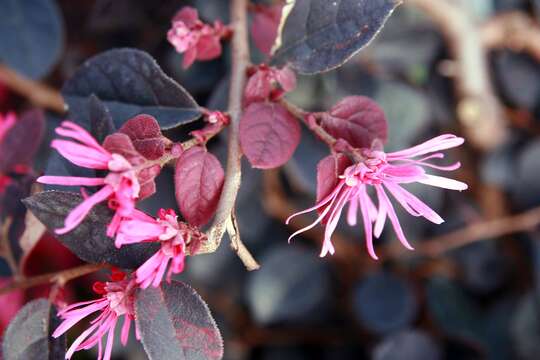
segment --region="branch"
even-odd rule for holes
[[[499,15],[491,19],[484,24],[481,29],[481,36],[485,47],[494,49],[501,48],[508,48],[515,51],[526,51],[540,61],[540,26],[530,17],[520,12],[515,11]]]
[[[258,270],[260,266],[250,253],[243,243],[240,239],[240,233],[239,235],[238,225],[235,214],[233,213],[230,219],[227,223],[227,231],[230,237],[232,249],[235,251],[244,264],[248,271]]]
[[[404,252],[396,245],[389,246],[388,255],[393,257],[412,256],[419,254],[430,257],[438,257],[443,255],[449,251],[473,243],[491,238],[495,238],[515,233],[533,230],[540,224],[540,206],[524,213],[481,222],[467,226],[459,230],[443,235],[427,239],[417,246],[416,252]]]
[[[231,4],[231,17],[234,34],[232,40],[232,70],[228,110],[231,119],[229,129],[227,165],[224,185],[213,223],[208,233],[208,242],[202,245],[199,254],[214,252],[219,246],[226,230],[229,234],[234,248],[243,250],[237,254],[244,256],[241,261],[250,265],[252,257],[242,243],[237,232],[232,230],[236,227],[228,225],[233,215],[234,208],[241,181],[241,152],[239,142],[239,125],[242,112],[242,101],[246,78],[246,72],[250,63],[249,54],[249,46],[247,28],[247,0],[233,0]],[[253,264],[248,267],[248,271],[259,267]]]
[[[68,281],[109,267],[109,265],[103,264],[87,264],[81,266],[58,272],[50,273],[27,278],[14,282],[7,286],[0,289],[0,295],[19,289],[24,289],[35,286],[48,283],[55,283],[63,287]]]
[[[458,116],[467,136],[475,146],[484,151],[490,150],[503,142],[508,134],[503,116],[503,108],[494,93],[489,75],[487,53],[479,28],[463,6],[446,0],[406,0],[406,3],[413,5],[422,10],[438,25],[448,41],[450,50],[456,62],[456,88],[460,99],[457,108]]]
[[[45,108],[60,114],[64,114],[66,112],[67,108],[60,93],[54,89],[27,78],[9,68],[4,65],[0,64],[0,82],[15,92],[26,98],[36,106]]]

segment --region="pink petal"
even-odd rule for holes
[[[464,143],[464,139],[451,134],[444,134],[427,141],[423,143],[407,149],[396,152],[388,153],[387,156],[387,160],[397,160],[401,158],[407,158],[414,157],[425,154],[448,149],[453,148],[459,146]]]
[[[377,256],[374,249],[372,231],[372,225],[368,207],[368,202],[371,201],[368,196],[364,185],[362,185],[359,192],[360,206],[362,216],[364,224],[365,238],[366,242],[366,246],[369,254],[373,259],[378,260]]]
[[[434,175],[430,175],[426,174],[426,176],[422,179],[418,180],[418,182],[428,185],[447,189],[454,190],[462,191],[468,189],[468,185],[460,181],[455,180],[444,177]]]
[[[64,223],[65,227],[57,230],[55,232],[60,235],[64,234],[72,230],[78,226],[84,219],[96,204],[106,200],[109,196],[113,194],[113,188],[107,185],[91,196],[86,199],[80,204],[71,211],[66,218]]]
[[[378,197],[379,208],[374,228],[374,237],[379,238],[382,233],[386,221],[387,213],[387,206],[385,201],[380,201],[382,200]]]
[[[404,234],[400,224],[397,216],[391,202],[390,201],[381,185],[376,185],[376,189],[378,197],[379,197],[379,201],[384,201],[386,204],[388,216],[392,224],[400,242],[401,242],[403,246],[410,250],[414,250],[412,246],[408,242]]]
[[[393,195],[397,199],[401,198],[405,202],[409,204],[413,209],[428,220],[436,224],[440,224],[445,221],[432,209],[426,204],[414,195],[405,189],[396,184],[388,183],[383,183]]]
[[[121,342],[123,346],[126,346],[127,344],[131,322],[131,319],[128,317],[130,316],[124,316],[124,320],[121,333]]]
[[[347,222],[349,226],[355,226],[357,222],[357,215],[359,202],[354,200],[356,200],[357,199],[353,199],[349,202],[349,206],[347,216]]]
[[[337,226],[338,225],[341,214],[346,203],[351,200],[350,197],[352,190],[351,188],[347,188],[340,196],[331,214],[330,214],[328,223],[326,224],[324,237],[323,248],[321,252],[320,257],[324,257],[329,251],[333,256],[334,252],[334,248],[331,241],[331,237]]]
[[[91,178],[81,177],[59,176],[40,176],[36,181],[43,184],[55,185],[76,186],[99,186],[104,185],[104,178]]]
[[[86,131],[86,130],[75,123],[69,121],[65,121],[61,123],[61,127],[56,128],[56,133],[62,136],[69,137],[79,141],[84,144],[93,148],[105,154],[109,153],[95,140],[91,134]]]
[[[95,324],[91,326],[86,330],[78,337],[76,339],[71,345],[66,353],[65,358],[69,360],[73,355],[75,351],[77,351],[79,344],[83,342],[90,334],[90,333],[94,331],[94,329],[98,327],[98,324]]]
[[[108,163],[111,159],[111,154],[105,154],[90,147],[66,140],[53,140],[51,143],[51,147],[56,149],[60,154],[71,162],[81,167],[104,170],[108,169]]]
[[[383,171],[385,178],[394,182],[405,183],[410,183],[415,182],[419,179],[424,177],[425,173],[424,169],[419,166],[411,165],[390,165],[385,167]]]
[[[299,212],[293,214],[286,219],[285,223],[288,225],[291,219],[299,215],[305,214],[311,212],[320,208],[324,206],[329,203],[331,203],[327,206],[331,206],[340,190],[344,187],[345,183],[342,180],[331,193],[319,202],[314,206]]]
[[[108,331],[107,341],[104,355],[103,360],[110,360],[112,351],[112,347],[113,345],[115,332],[116,320],[115,320],[111,325]]]

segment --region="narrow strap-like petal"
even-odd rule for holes
[[[105,183],[103,178],[92,178],[82,177],[60,176],[40,176],[36,181],[43,184],[53,185],[76,186],[101,186]]]
[[[410,148],[395,152],[389,153],[387,155],[387,160],[394,160],[402,158],[407,158],[414,157],[422,155],[452,148],[459,146],[464,143],[464,139],[456,136],[452,134],[444,134],[427,141],[423,143]]]
[[[372,222],[369,214],[368,201],[370,201],[366,191],[365,186],[361,186],[359,193],[360,207],[364,225],[365,239],[366,243],[366,247],[370,256],[374,259],[379,260],[375,252],[373,243],[372,226]]]
[[[123,324],[121,332],[121,342],[124,347],[125,345],[126,347],[129,336],[130,327],[131,323],[131,320],[128,315],[124,316]]]
[[[387,206],[386,201],[380,198],[380,197],[377,190],[378,205],[379,204],[378,212],[374,227],[374,237],[379,238],[383,231],[387,216]]]
[[[112,157],[108,154],[104,154],[94,149],[71,141],[63,140],[53,140],[51,143],[51,147],[57,150],[60,154],[71,162],[79,166],[87,168],[104,170],[108,169],[108,163]]]
[[[388,183],[384,183],[384,184],[396,199],[401,199],[410,205],[413,209],[419,213],[428,220],[436,224],[440,224],[444,222],[444,221],[437,213],[421,200],[413,194],[396,184]]]
[[[403,246],[410,250],[413,250],[413,248],[408,242],[404,234],[392,204],[386,194],[382,186],[383,185],[377,185],[376,190],[380,200],[385,201],[387,208],[387,213],[399,240]]]
[[[107,341],[105,350],[103,358],[103,360],[110,360],[111,358],[112,349],[114,340],[115,330],[117,320],[114,320],[111,325],[108,331],[107,337]]]
[[[341,181],[339,185],[327,196],[322,200],[320,201],[314,206],[299,212],[295,213],[291,215],[287,218],[285,223],[288,225],[291,219],[297,216],[311,212],[327,205],[328,203],[333,203],[336,197],[339,192],[344,186],[345,185],[344,181]],[[331,206],[331,204],[330,205],[327,206]]]
[[[468,189],[468,185],[460,181],[444,177],[433,175],[429,175],[425,174],[427,175],[422,179],[418,180],[418,182],[428,185],[447,189],[454,190],[462,191]]]
[[[348,188],[339,197],[338,201],[337,201],[331,214],[330,214],[328,223],[326,224],[323,243],[323,249],[321,252],[320,257],[325,257],[328,251],[333,255],[335,251],[331,241],[331,238],[339,222],[343,209],[348,201],[350,200],[350,194],[352,189]]]

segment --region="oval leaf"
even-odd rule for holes
[[[283,6],[282,3],[270,6],[262,5],[256,5],[254,13],[251,28],[251,33],[255,44],[260,51],[265,55],[269,55],[276,39]]]
[[[207,306],[197,293],[189,286],[180,282],[174,281],[169,284],[164,283],[158,288],[149,288],[145,290],[139,290],[136,296],[135,308],[137,325],[140,330],[141,340],[149,358],[153,360],[170,359],[186,360],[221,359],[223,355],[223,342],[219,331],[213,319]]]
[[[31,165],[34,157],[41,143],[44,134],[45,122],[42,110],[31,110],[22,114],[8,131],[5,135],[0,143],[0,154],[3,154],[0,158],[0,173],[5,173],[11,171],[15,165]]]
[[[98,97],[92,94],[88,99],[87,104],[87,110],[89,115],[90,123],[90,132],[93,136],[98,142],[98,143],[102,143],[107,136],[115,132],[115,128],[114,123],[110,114],[106,106],[102,103]]]
[[[273,58],[273,62],[280,64],[288,63],[300,73],[312,74],[330,70],[341,65],[370,42],[380,30],[397,5],[402,1],[399,0],[295,0],[284,7],[280,29]]]
[[[246,108],[240,122],[240,142],[242,150],[254,168],[269,169],[278,167],[286,163],[292,156],[300,141],[301,131],[299,123],[285,108],[278,104],[272,103],[253,103]]]
[[[221,193],[224,181],[224,171],[218,159],[213,155],[201,147],[193,147],[187,151],[177,160],[175,172],[175,189],[176,199],[183,217],[192,225],[199,226],[206,224],[212,217],[216,209]]]
[[[127,246],[117,249],[114,244],[114,240],[106,235],[106,229],[112,218],[113,213],[104,205],[97,205],[77,228],[67,234],[58,236],[59,240],[77,256],[84,261],[92,263],[107,263],[125,269],[132,269],[138,267],[159,249],[159,244],[144,243]],[[51,231],[63,226],[65,218],[71,210],[83,200],[81,196],[75,193],[56,191],[47,191],[33,195],[23,201],[27,208]]]
[[[65,334],[55,339],[51,334],[60,323],[56,315],[56,310],[53,305],[44,299],[38,299],[27,303],[10,323],[5,333],[2,348],[2,352],[4,360],[37,360],[41,359],[56,360],[63,360],[65,356],[66,342]]]
[[[12,68],[30,78],[37,79],[47,75],[58,60],[63,46],[63,26],[60,12],[54,0],[0,0],[0,60]]]
[[[95,56],[82,65],[71,79],[67,81],[62,90],[63,95],[71,110],[80,108],[85,99],[93,94],[99,97],[109,110],[115,123],[119,127],[127,120],[142,113],[151,115],[158,119],[162,129],[170,129],[193,121],[200,117],[201,113],[199,107],[192,97],[179,85],[165,74],[151,56],[143,51],[125,48],[127,49],[114,49]],[[88,122],[82,118],[79,122],[83,124]]]
[[[139,115],[129,120],[120,128],[119,132],[123,133],[129,136],[136,150],[142,155],[148,159],[152,160],[157,159],[164,154],[167,139],[163,137],[158,123],[153,116],[142,114],[144,115]]]
[[[345,98],[334,106],[330,111],[321,115],[321,124],[325,130],[336,138],[345,140],[354,147],[359,148],[371,148],[374,140],[378,140],[384,143],[386,142],[388,129],[386,117],[382,108],[374,101],[366,97],[360,96],[351,96]]]

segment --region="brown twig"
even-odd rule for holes
[[[540,26],[530,17],[522,13],[517,11],[502,14],[494,17],[482,25],[481,32],[481,37],[485,47],[490,49],[507,48],[516,51],[524,51],[535,57],[536,59],[540,60]]]
[[[239,126],[242,109],[242,101],[246,78],[246,71],[250,63],[247,27],[247,0],[233,0],[231,4],[231,16],[234,35],[232,41],[232,69],[228,111],[230,116],[227,163],[225,180],[221,196],[213,223],[208,233],[208,242],[202,245],[198,253],[210,253],[216,251],[220,244],[232,216],[241,181],[241,152],[239,142]],[[237,252],[244,263],[250,263],[252,258],[249,252],[241,242],[237,232],[229,233],[231,239],[235,239],[236,247],[245,249],[241,252]]]
[[[469,225],[456,231],[429,239],[419,244],[414,252],[404,252],[396,245],[389,246],[388,251],[388,255],[393,257],[414,256],[419,254],[430,257],[439,257],[451,250],[476,242],[499,237],[515,233],[529,231],[533,230],[540,225],[540,206],[524,213],[481,222]]]
[[[480,28],[465,8],[460,4],[446,0],[406,0],[406,3],[414,6],[424,11],[440,28],[447,40],[456,64],[456,88],[460,99],[457,109],[458,115],[467,137],[478,149],[485,151],[490,150],[503,142],[507,135],[507,128],[504,120],[502,107],[494,92],[489,75],[487,56],[487,50],[482,39]]]
[[[60,114],[64,114],[66,112],[67,108],[61,95],[58,91],[43,84],[39,83],[27,78],[4,65],[0,64],[0,82],[15,92],[26,98],[36,106],[42,107]]]
[[[227,224],[227,231],[230,237],[232,249],[236,252],[244,264],[246,268],[250,271],[256,270],[260,268],[260,265],[256,261],[240,239],[239,229],[235,214],[233,213],[230,219]]]
[[[109,267],[109,265],[103,264],[87,264],[81,266],[58,272],[44,274],[16,281],[7,286],[0,289],[0,295],[19,289],[24,289],[35,286],[48,283],[53,283],[64,286],[68,281]]]

